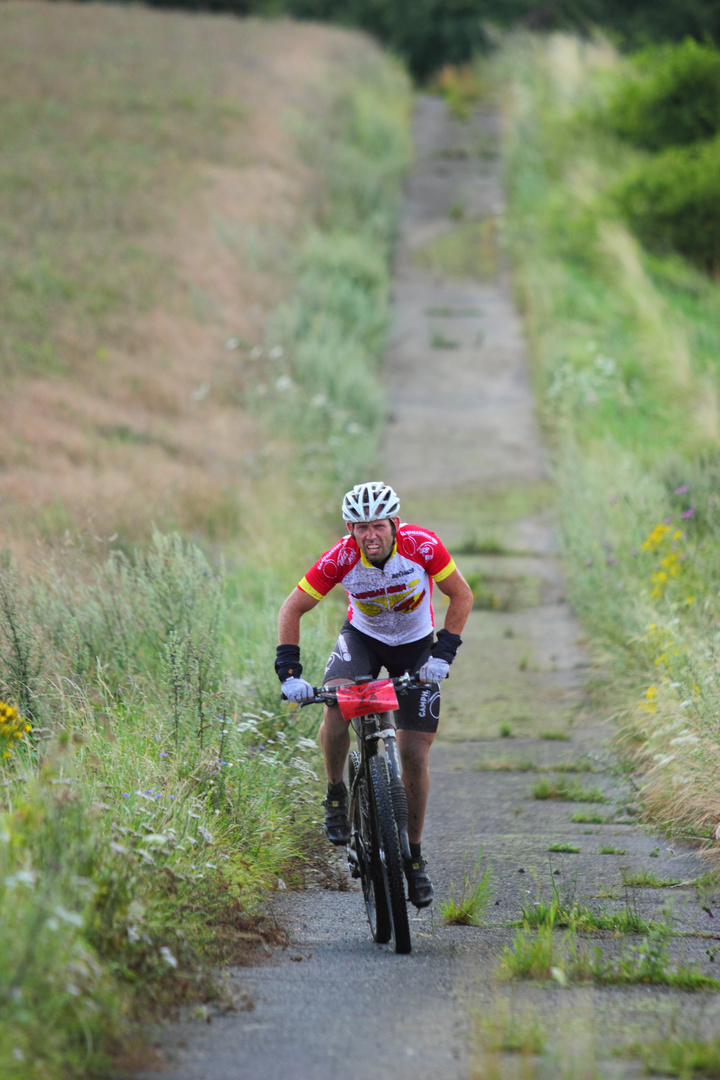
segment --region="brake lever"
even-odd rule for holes
[[[336,695],[320,692],[324,689],[321,687],[313,687],[314,697],[300,703],[300,709],[311,704],[316,704],[320,703],[332,706],[337,703]]]

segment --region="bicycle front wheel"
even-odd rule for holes
[[[360,754],[356,751],[351,751],[348,764],[350,789],[354,794],[351,828],[353,833],[351,843],[354,849],[360,874],[363,894],[368,920],[373,938],[379,945],[388,942],[392,935],[392,924],[382,870],[377,833],[373,826],[366,774],[359,775],[361,767]]]
[[[396,953],[406,954],[412,951],[401,850],[392,802],[389,773],[385,757],[375,754],[368,762],[379,837],[383,879],[392,921],[392,927]]]

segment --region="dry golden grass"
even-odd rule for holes
[[[264,344],[265,318],[290,287],[286,255],[308,222],[318,198],[318,174],[300,155],[293,134],[302,113],[323,114],[326,86],[372,47],[359,36],[317,26],[160,12],[127,6],[10,2],[0,7],[0,56],[6,73],[0,127],[19,147],[0,233],[15,252],[5,267],[16,290],[0,288],[0,310],[6,314],[0,365],[6,387],[4,437],[0,457],[3,533],[0,544],[22,558],[40,541],[84,534],[99,544],[117,533],[120,543],[143,537],[152,522],[219,538],[233,533],[243,492],[252,485],[252,461],[267,448],[246,400],[247,388],[262,377],[264,358],[251,359],[251,347]],[[243,343],[231,351],[224,347],[230,337]]]

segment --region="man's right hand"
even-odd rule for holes
[[[283,696],[288,700],[295,703],[301,703],[311,699],[315,696],[314,687],[306,680],[301,678],[291,677],[281,683],[281,688]]]

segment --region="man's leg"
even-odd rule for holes
[[[429,750],[434,738],[433,732],[400,729],[396,735],[402,767],[402,776],[408,799],[408,837],[412,856],[405,864],[405,872],[408,884],[409,900],[420,909],[433,901],[434,892],[420,845],[429,790],[429,777],[428,762]]]
[[[349,722],[344,719],[338,707],[325,705],[323,720],[317,737],[323,753],[328,780],[327,796],[324,801],[325,811],[325,832],[330,842],[336,845],[344,845],[350,842],[351,833],[348,817],[348,793],[343,778],[343,771],[350,745]],[[341,685],[349,681],[343,679],[326,680],[325,685]]]
[[[329,784],[336,785],[342,783],[344,767],[350,747],[349,722],[343,718],[339,706],[326,706],[324,708],[324,717],[318,733],[318,741],[322,749]],[[349,679],[330,679],[325,685],[331,686],[344,685],[348,684]]]
[[[325,830],[329,840],[338,846],[350,842],[351,832],[347,816],[348,794],[343,779],[343,772],[350,745],[349,722],[343,718],[339,708],[326,706],[318,738],[323,753],[328,780],[328,789],[325,801]],[[374,677],[379,669],[379,663],[373,659],[357,633],[346,622],[326,666],[323,682],[325,686],[337,686],[350,683],[359,675],[368,675]]]
[[[408,799],[409,822],[408,827],[408,838],[411,844],[420,844],[424,822],[429,790],[429,772],[428,765],[429,751],[435,736],[434,733],[411,730],[397,730],[397,744],[402,766],[402,776]]]

